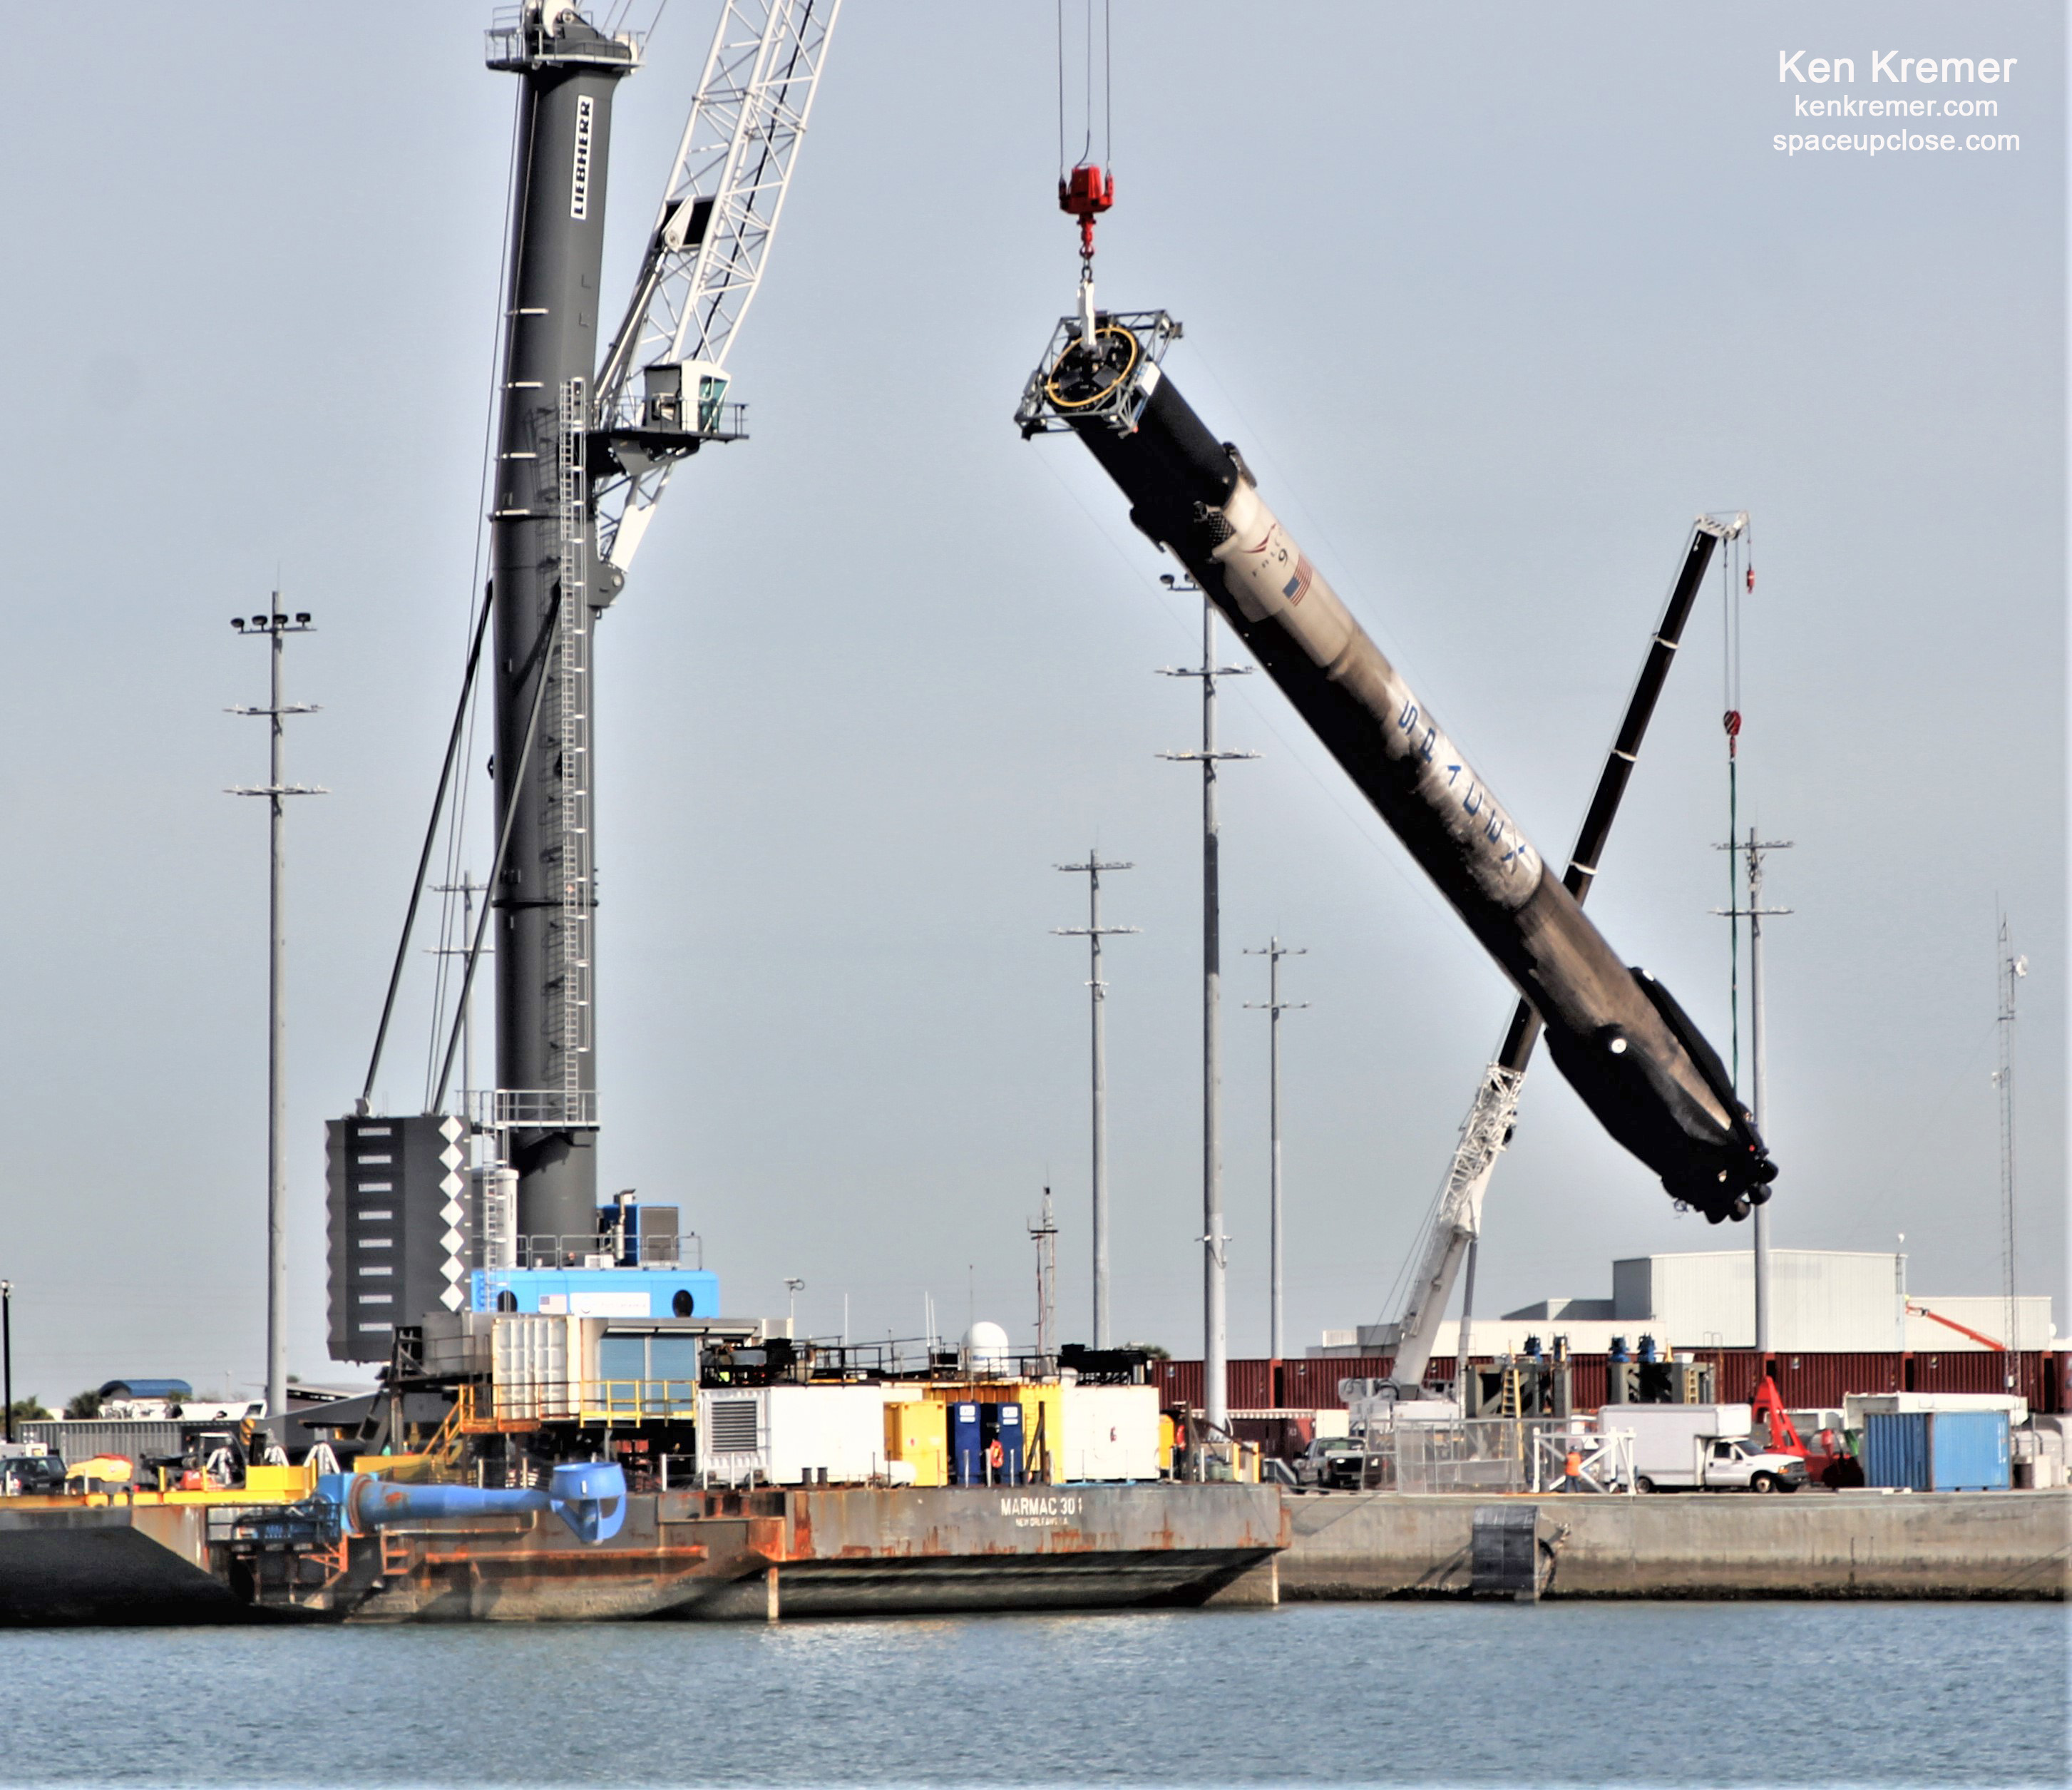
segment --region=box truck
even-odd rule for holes
[[[1753,1437],[1751,1406],[1745,1405],[1633,1405],[1600,1413],[1607,1428],[1630,1430],[1634,1435],[1634,1462],[1636,1488],[1643,1492],[1677,1489],[1742,1490],[1765,1493],[1794,1491],[1807,1482],[1807,1466],[1799,1456],[1772,1451]]]

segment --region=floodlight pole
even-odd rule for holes
[[[257,634],[269,640],[271,699],[265,707],[234,707],[227,712],[245,716],[263,716],[269,721],[269,777],[266,785],[234,787],[228,793],[267,798],[269,808],[266,1403],[269,1425],[276,1446],[285,1446],[287,1438],[286,1347],[286,1138],[284,895],[286,801],[288,797],[326,793],[319,786],[291,784],[285,781],[283,720],[289,715],[317,712],[315,704],[288,704],[283,698],[284,646],[286,635],[314,631],[310,615],[271,611],[262,615],[232,620],[240,634]]]

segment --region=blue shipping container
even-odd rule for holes
[[[1909,1488],[1921,1492],[2008,1489],[2011,1483],[2008,1413],[1995,1409],[1873,1413],[1865,1418],[1864,1465],[1868,1483],[1873,1487]]]
[[[1016,1401],[983,1405],[980,1408],[990,1472],[990,1483],[1009,1485],[1020,1485],[1024,1474],[1025,1453],[1022,1405]],[[998,1444],[997,1459],[993,1458],[993,1444]],[[982,1474],[980,1483],[988,1483]]]
[[[985,1439],[981,1433],[981,1406],[974,1402],[952,1403],[948,1409],[950,1475],[951,1483],[960,1485],[983,1485],[985,1482]]]

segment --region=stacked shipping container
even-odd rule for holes
[[[2072,1408],[2072,1351],[2026,1351],[2016,1355],[1971,1351],[1946,1352],[1772,1352],[1769,1365],[1786,1405],[1794,1409],[1841,1405],[1845,1393],[1901,1391],[2002,1392],[2011,1362],[2016,1378],[2014,1389],[2035,1412],[2063,1413]],[[1386,1377],[1394,1363],[1389,1356],[1307,1357],[1274,1364],[1262,1359],[1235,1360],[1228,1363],[1227,1401],[1232,1410],[1342,1409],[1341,1380]],[[1752,1350],[1701,1350],[1696,1356],[1716,1365],[1716,1398],[1723,1402],[1747,1402],[1762,1376],[1764,1356]],[[1203,1372],[1200,1361],[1160,1360],[1149,1364],[1161,1405],[1201,1407]],[[1570,1356],[1573,1404],[1579,1409],[1593,1409],[1604,1403],[1609,1356],[1595,1354]],[[1439,1385],[1450,1384],[1454,1364],[1441,1359],[1431,1364],[1430,1379]],[[1476,1365],[1493,1365],[1490,1357],[1477,1356]]]

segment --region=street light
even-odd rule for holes
[[[787,1277],[784,1281],[788,1296],[787,1311],[787,1326],[796,1339],[796,1302],[797,1293],[804,1289],[805,1283],[802,1278]]]
[[[287,1435],[286,1336],[286,1150],[284,856],[286,798],[326,793],[320,786],[289,784],[284,777],[284,720],[289,717],[316,712],[316,705],[286,702],[283,697],[284,636],[311,631],[310,615],[270,612],[232,620],[240,637],[266,637],[269,644],[269,700],[265,706],[239,706],[228,711],[241,716],[265,718],[269,722],[269,778],[265,785],[234,787],[230,794],[266,798],[269,809],[266,1385],[268,1418],[282,1443]]]

